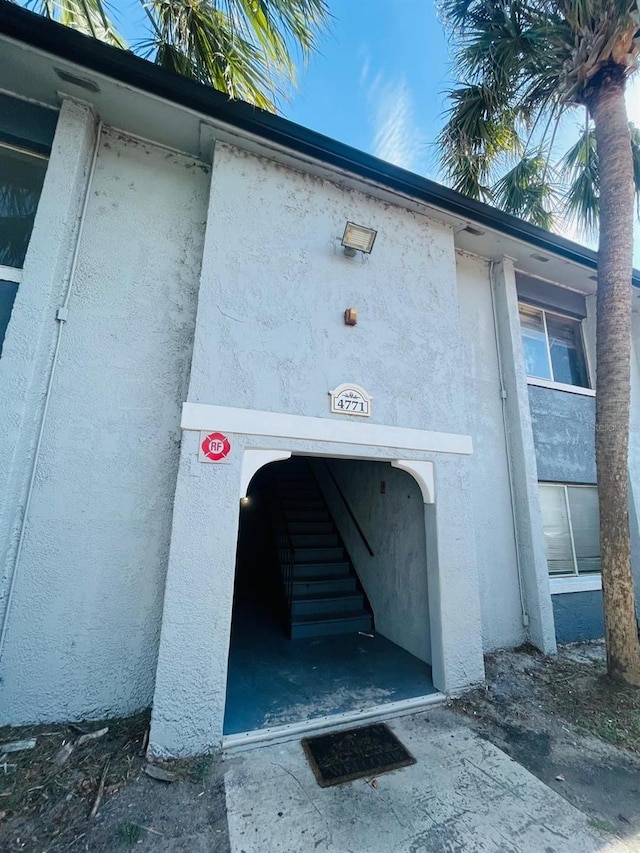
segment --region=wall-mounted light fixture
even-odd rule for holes
[[[358,251],[367,254],[371,253],[377,233],[376,230],[364,227],[348,221],[342,239],[341,244],[344,248],[345,255],[349,257],[354,257]]]

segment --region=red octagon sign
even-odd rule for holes
[[[227,457],[230,452],[231,448],[230,442],[226,436],[218,431],[207,435],[201,443],[201,448],[202,452],[206,458],[212,461],[220,461]]]

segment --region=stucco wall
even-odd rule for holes
[[[528,390],[539,481],[591,484],[596,482],[595,457],[595,398],[537,386],[529,385]]]
[[[515,268],[511,259],[506,257],[491,265],[490,276],[495,308],[497,333],[503,383],[500,392],[503,397],[509,460],[511,464],[511,487],[513,494],[513,511],[522,585],[523,603],[526,613],[528,639],[546,654],[555,654],[556,644],[545,547],[541,518],[533,433],[522,347]]]
[[[485,651],[520,644],[524,639],[524,627],[522,621],[506,452],[504,425],[502,417],[497,349],[492,310],[488,262],[459,252],[457,256],[458,289],[464,357],[464,384],[469,420],[469,429],[474,439],[474,454],[471,461],[474,515],[477,532],[476,543],[483,626],[483,644]]]
[[[216,216],[211,251],[205,254],[198,314],[203,318],[196,333],[197,359],[190,388],[190,401],[325,417],[329,415],[329,391],[347,380],[360,384],[373,398],[371,422],[449,432],[466,432],[466,410],[461,379],[462,365],[452,231],[418,215],[219,144],[214,155],[211,208]],[[371,258],[346,258],[338,244],[348,219],[378,230]],[[346,307],[355,307],[359,311],[358,326],[346,327],[342,316]]]
[[[431,650],[424,510],[423,497],[415,480],[408,474],[385,463],[345,460],[312,460],[313,469],[373,610],[376,631],[425,662],[431,663]],[[332,473],[370,545],[373,555],[369,553],[332,479]]]
[[[198,433],[187,432],[183,439],[175,502],[150,748],[159,754],[187,755],[219,748],[222,733],[240,488],[241,454],[245,446],[350,458],[416,458],[411,452],[395,452],[387,446],[339,446],[339,441],[260,436],[260,411],[313,416],[332,422],[355,419],[330,413],[328,391],[347,380],[360,384],[374,399],[369,423],[467,434],[467,422],[453,237],[450,230],[418,215],[217,143],[215,153],[188,401],[253,410],[253,435],[230,435],[232,450],[228,465],[204,465],[197,461]],[[429,616],[433,627],[431,648],[435,686],[452,692],[483,679],[479,606],[469,461],[466,456],[434,452],[417,458],[434,459],[437,482],[437,505],[425,511],[429,573]],[[372,257],[347,259],[338,245],[347,219],[379,230]],[[342,314],[348,306],[359,310],[358,326],[345,327]]]
[[[2,719],[14,723],[125,714],[148,705],[152,697],[180,437],[180,406],[187,392],[209,179],[208,169],[190,159],[129,140],[107,129],[103,137],[90,196],[68,320],[61,345],[8,632],[3,668]]]

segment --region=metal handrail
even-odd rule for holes
[[[374,552],[369,543],[354,513],[341,488],[328,463],[325,459],[320,460],[323,462],[346,508],[365,546],[372,557],[374,556]]]

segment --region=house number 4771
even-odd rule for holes
[[[346,383],[329,392],[331,412],[337,414],[353,415],[363,417],[369,417],[371,413],[371,397],[360,386],[350,383]]]

